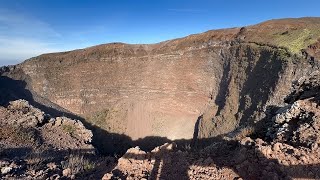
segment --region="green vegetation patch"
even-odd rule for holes
[[[108,116],[109,110],[110,109],[104,109],[104,110],[97,112],[93,115],[91,117],[87,118],[89,121],[95,125],[100,126],[98,127],[102,127],[106,125],[106,121]]]
[[[296,30],[288,31],[277,34],[274,35],[274,43],[279,46],[288,48],[289,51],[296,54],[300,52],[303,49],[312,44],[316,42],[320,35],[320,29],[298,29]]]
[[[63,130],[68,133],[72,136],[75,134],[76,128],[74,126],[70,125],[62,125]]]
[[[108,108],[98,111],[85,119],[91,124],[99,127],[111,133],[116,133],[120,134],[124,133],[126,128],[126,124],[127,110],[120,106],[121,107],[114,107]]]

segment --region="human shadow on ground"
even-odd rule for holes
[[[241,178],[246,180],[261,179],[285,179],[298,178],[317,179],[320,175],[320,164],[296,165],[290,165],[286,166],[278,163],[277,159],[269,159],[252,144],[243,145],[236,141],[230,141],[219,138],[210,138],[203,141],[199,140],[198,147],[193,147],[188,153],[188,155],[175,150],[168,150],[166,149],[168,145],[162,146],[161,150],[153,153],[151,152],[149,156],[142,154],[133,154],[127,153],[121,158],[127,158],[133,160],[145,160],[149,161],[154,160],[153,170],[145,176],[149,179],[190,179],[188,172],[191,165],[195,165],[200,168],[215,167],[221,170],[223,168],[227,168],[231,169],[239,175],[234,179]],[[37,154],[36,157],[41,157],[51,160],[47,162],[62,162],[67,155],[74,154],[88,158],[98,158],[91,150],[80,149],[58,150],[51,149]],[[102,164],[78,177],[89,179],[100,178],[106,173],[110,172],[115,167],[116,163],[111,166],[107,164]],[[0,158],[7,158],[12,159],[17,151],[22,151],[26,154],[30,154],[32,150],[31,148],[10,148],[1,150]],[[112,173],[114,179],[127,179],[129,174],[125,174],[115,168]],[[186,143],[190,143],[190,140],[179,140],[175,141],[178,147]],[[200,153],[200,149],[208,147],[210,141],[210,151],[206,151],[206,154]],[[212,162],[205,162],[208,157],[212,158]],[[147,137],[148,141],[153,138]],[[199,161],[199,159],[204,159],[203,161]]]
[[[246,180],[263,179],[285,179],[298,178],[317,179],[320,175],[320,164],[308,164],[284,165],[279,163],[276,158],[268,158],[253,144],[242,145],[237,141],[229,141],[222,138],[210,138],[203,141],[199,140],[198,147],[193,147],[191,151],[189,151],[189,155],[185,156],[182,153],[166,150],[164,146],[162,151],[155,153],[151,153],[151,158],[144,155],[126,153],[123,158],[128,158],[136,160],[149,160],[153,159],[155,160],[153,168],[147,179],[190,179],[188,172],[191,165],[195,165],[200,168],[215,167],[218,169],[226,168],[231,169],[239,176],[234,179],[241,178]],[[211,142],[211,146],[209,151],[205,151],[206,154],[200,152],[199,150],[209,146],[207,142]],[[117,178],[125,179],[124,175],[116,177]],[[205,161],[210,157],[212,162]],[[289,156],[291,152],[288,149],[287,155]],[[182,143],[187,143],[184,139]],[[203,159],[203,161],[199,161],[199,159]],[[179,144],[181,142],[175,141]]]

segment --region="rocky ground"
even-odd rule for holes
[[[94,148],[91,143],[93,134],[90,130],[86,129],[80,121],[71,119],[64,117],[57,117],[55,118],[32,106],[26,100],[17,100],[12,102],[6,107],[0,107],[0,167],[1,171],[0,176],[1,179],[73,179],[81,176],[102,164],[107,167],[106,162],[113,162],[112,158],[100,158],[99,160]]]
[[[277,107],[269,110],[266,119],[261,120],[262,126],[257,126],[255,132],[244,134],[249,131],[239,130],[227,135],[212,139],[210,145],[203,148],[199,148],[202,142],[199,140],[187,151],[181,151],[179,147],[174,143],[161,146],[156,148],[150,152],[144,152],[138,147],[129,149],[125,155],[118,160],[118,164],[111,172],[104,175],[103,179],[215,179],[305,179],[320,179],[320,131],[319,100],[320,76],[319,72],[314,72],[308,77],[304,77],[295,82],[291,94],[285,99],[289,104],[284,107]]]

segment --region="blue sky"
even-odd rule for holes
[[[314,0],[237,0],[119,0],[0,0],[0,65],[14,64],[31,57],[45,53],[70,50],[111,42],[140,43],[153,43],[214,29],[242,26],[254,24],[270,19],[291,17],[320,16],[320,0]]]

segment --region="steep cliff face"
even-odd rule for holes
[[[127,135],[134,139],[150,136],[166,137],[170,139],[192,138],[195,134],[199,137],[208,137],[228,132],[241,125],[251,123],[263,117],[263,112],[268,106],[279,105],[288,91],[292,81],[318,67],[317,61],[318,57],[317,40],[320,34],[319,27],[320,19],[316,18],[309,19],[292,19],[272,21],[249,27],[209,31],[204,33],[150,45],[132,45],[117,43],[96,46],[84,49],[61,53],[47,54],[32,58],[2,73],[4,76],[26,82],[26,87],[35,96],[43,102],[53,103],[71,112],[86,118],[86,120],[110,132]],[[199,131],[194,134],[195,125]]]
[[[221,51],[231,45],[227,42],[209,39],[205,33],[202,39],[191,37],[185,39],[175,40],[154,45],[140,45],[110,44],[64,53],[44,55],[29,60],[18,66],[31,80],[29,84],[32,91],[45,98],[72,112],[85,117],[94,124],[102,127],[110,132],[129,135],[133,139],[141,138],[147,136],[156,136],[167,137],[171,139],[192,138],[195,122],[197,118],[203,111],[209,102],[211,93],[216,91],[221,75],[223,62]],[[229,32],[236,32],[237,28]]]
[[[251,126],[258,121],[265,117],[266,109],[283,105],[283,100],[290,90],[291,85],[293,81],[306,74],[313,72],[318,67],[311,64],[305,59],[293,55],[289,53],[284,49],[275,47],[271,47],[267,45],[258,45],[250,43],[240,43],[242,44],[232,46],[229,50],[228,60],[224,66],[223,76],[220,80],[219,90],[217,96],[215,96],[205,112],[198,120],[197,124],[198,128],[197,136],[200,138],[205,138],[227,133],[240,126],[245,127]]]

